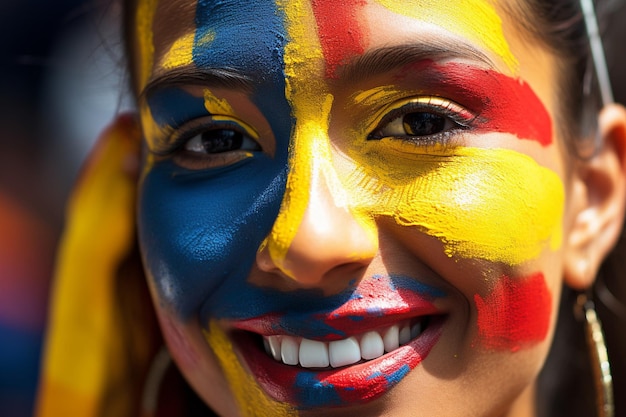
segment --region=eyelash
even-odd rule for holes
[[[210,119],[198,119],[189,123],[173,135],[171,143],[167,150],[157,153],[162,156],[171,156],[177,164],[190,169],[204,169],[218,167],[232,164],[249,157],[252,152],[262,151],[255,132],[244,124],[230,119],[219,120],[218,116],[214,116]],[[216,144],[218,149],[213,152],[207,149],[191,149],[194,140],[199,139],[195,147],[204,148],[204,135],[221,131],[230,133],[230,137],[216,138]],[[221,150],[219,141],[226,141]],[[228,142],[229,139],[236,142]]]
[[[367,137],[368,141],[387,139],[399,140],[408,145],[423,148],[435,146],[455,146],[453,140],[458,132],[471,128],[476,116],[457,103],[438,97],[418,97],[388,106],[387,111],[378,123],[376,128]],[[229,165],[250,157],[252,152],[262,151],[256,134],[252,128],[238,121],[225,117],[213,116],[209,120],[205,118],[194,120],[172,135],[171,145],[166,149],[154,153],[160,156],[171,156],[177,164],[190,169],[204,169]],[[202,135],[220,131],[233,132],[241,137],[235,137],[239,144],[226,143],[223,149],[212,152],[208,150],[192,150],[187,147],[198,137],[201,143],[195,145],[202,147]],[[440,119],[435,121],[444,125],[435,127],[437,133],[422,135],[412,135],[406,131],[407,126],[406,117],[413,114],[430,115]],[[385,131],[396,128],[404,130],[405,134],[389,133]],[[426,120],[426,123],[431,123],[436,119]],[[228,137],[221,139],[228,141]]]
[[[421,147],[454,145],[451,142],[457,132],[471,128],[473,122],[478,117],[458,104],[439,97],[420,97],[404,101],[399,104],[394,103],[378,123],[376,128],[368,135],[367,140],[379,140],[387,138],[399,140]],[[406,124],[404,119],[411,114],[428,114],[437,117],[444,118],[442,130],[433,134],[423,135],[412,135],[406,131]],[[406,134],[385,133],[385,130],[393,129],[394,123],[400,123],[400,127],[404,130]],[[452,122],[454,126],[444,126]]]

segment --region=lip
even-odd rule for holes
[[[432,300],[444,294],[426,293],[407,288],[395,288],[390,292],[388,284],[373,279],[370,283],[360,282],[357,297],[353,297],[335,310],[311,314],[268,314],[258,317],[230,322],[231,336],[239,355],[245,362],[262,389],[271,397],[278,401],[290,404],[298,409],[306,409],[324,407],[337,407],[370,402],[387,393],[424,360],[438,340],[446,317],[444,312],[433,305]],[[408,319],[412,320],[427,317],[429,324],[419,336],[402,346],[375,359],[335,369],[324,368],[319,370],[287,365],[273,359],[265,351],[262,345],[261,336],[286,335],[322,341],[334,341],[389,326]]]
[[[362,281],[349,297],[338,307],[312,314],[307,310],[294,312],[290,309],[288,313],[267,313],[257,317],[233,321],[231,325],[238,330],[244,330],[264,336],[285,335],[307,338],[322,341],[330,341],[342,339],[371,330],[390,326],[401,321],[422,316],[439,315],[443,313],[431,303],[435,299],[445,297],[445,292],[418,282],[414,279],[401,276],[375,276],[371,279]]]
[[[259,341],[255,339],[253,334],[246,332],[237,332],[233,338],[236,346],[261,388],[271,397],[278,401],[290,404],[299,409],[306,409],[322,407],[339,407],[354,404],[363,404],[374,400],[387,393],[424,360],[438,340],[445,320],[445,316],[431,316],[429,325],[420,336],[395,350],[373,360],[341,368],[317,371],[296,366],[286,365],[271,358],[260,346]]]

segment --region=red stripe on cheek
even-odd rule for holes
[[[436,64],[427,60],[406,66],[398,78],[402,80],[413,80],[426,92],[456,101],[478,115],[472,127],[483,131],[510,133],[521,139],[534,140],[546,147],[552,143],[552,121],[550,115],[539,98],[528,84],[520,79],[515,79],[496,71],[459,63]]]
[[[359,24],[358,12],[366,4],[365,0],[345,0],[341,2],[334,0],[313,0],[311,4],[317,22],[320,41],[322,49],[326,62],[326,77],[335,79],[337,67],[347,61],[350,57],[363,54],[365,49],[364,35]]]
[[[511,278],[505,275],[499,279],[492,292],[483,299],[479,294],[474,297],[478,313],[478,331],[481,344],[488,349],[517,351],[522,348],[543,341],[548,334],[552,309],[552,298],[542,273],[538,273],[526,278]]]

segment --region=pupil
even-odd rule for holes
[[[446,120],[445,117],[431,113],[412,113],[406,114],[403,118],[403,125],[407,134],[414,136],[429,136],[440,132],[444,129]]]
[[[240,149],[243,141],[243,136],[240,132],[224,129],[218,129],[205,132],[202,135],[202,145],[207,153],[220,153]]]

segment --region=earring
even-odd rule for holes
[[[149,370],[144,387],[141,406],[141,416],[146,417],[154,416],[157,407],[159,391],[166,372],[172,361],[168,351],[166,347],[162,347],[160,351],[156,355]]]
[[[608,356],[601,323],[597,315],[593,301],[585,294],[579,294],[577,298],[576,309],[577,316],[585,320],[585,329],[587,344],[589,348],[592,361],[592,369],[595,382],[596,398],[598,410],[598,417],[614,417],[614,404],[613,395],[612,378]]]

